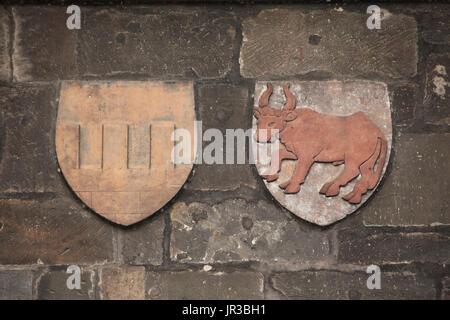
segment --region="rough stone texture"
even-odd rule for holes
[[[394,86],[389,90],[393,116],[393,124],[400,126],[406,126],[412,124],[415,118],[417,101],[419,100],[419,88],[416,84],[410,83],[401,83]]]
[[[241,86],[237,86],[225,84],[206,84],[198,86],[198,98],[197,102],[200,118],[202,122],[203,133],[210,128],[219,129],[222,133],[224,138],[223,143],[224,157],[221,161],[226,162],[226,130],[230,129],[234,130],[239,129],[247,130],[250,126],[248,121],[250,112],[248,102],[248,88]],[[257,183],[249,164],[247,151],[248,141],[244,150],[238,150],[236,146],[237,142],[235,138],[235,163],[237,162],[237,154],[242,153],[246,155],[245,164],[201,164],[197,165],[190,181],[185,188],[197,190],[218,190],[223,191],[236,189],[242,186],[247,186],[251,188],[255,188]],[[212,141],[203,141],[203,151]]]
[[[77,35],[81,30],[69,30],[66,25],[66,21],[69,16],[66,12],[67,7],[63,6],[59,7],[29,6],[18,6],[12,8],[15,23],[14,48],[13,60],[14,66],[14,79],[17,81],[40,81],[66,79],[76,78],[77,74],[76,58],[77,52]],[[84,19],[83,12],[82,13],[82,19]]]
[[[183,271],[184,272],[149,272],[147,280],[147,295],[148,299],[178,299],[213,300],[222,300],[237,299],[241,300],[254,299],[264,299],[264,279],[262,274],[254,272],[241,272],[227,273],[219,272],[215,273]]]
[[[448,161],[450,154],[449,148],[450,140],[450,134],[405,134],[396,139],[394,160],[390,174],[386,179],[376,196],[363,211],[364,224],[370,226],[398,226],[450,224],[450,217],[448,210],[450,203],[448,195],[450,176],[450,165]]]
[[[31,271],[7,270],[3,270],[5,271],[0,271],[0,300],[28,300],[32,299],[32,278],[33,276]]]
[[[291,83],[290,90],[297,99],[297,108],[307,108],[325,114],[340,116],[346,116],[361,111],[365,113],[378,127],[384,135],[387,141],[387,150],[383,173],[388,165],[392,140],[391,111],[389,105],[389,100],[386,86],[382,83],[363,81],[350,81],[346,82],[334,81],[295,81]],[[300,191],[296,194],[286,194],[278,185],[290,179],[294,172],[296,164],[296,160],[284,160],[277,180],[270,182],[264,181],[267,188],[277,201],[286,208],[299,217],[313,223],[320,225],[328,225],[341,219],[358,209],[371,195],[375,189],[367,192],[362,198],[361,203],[354,205],[341,198],[352,191],[356,182],[352,181],[340,189],[340,194],[335,197],[327,197],[319,192],[323,185],[339,176],[345,166],[334,166],[330,163],[314,163],[301,187]],[[264,152],[268,147],[267,143],[255,143],[253,145],[253,155],[259,155],[256,166],[260,174],[265,172],[269,169],[271,150],[267,152],[268,158]],[[285,105],[283,87],[286,82],[272,82],[274,90],[269,103],[272,108],[281,109]],[[256,82],[254,106],[258,106],[260,97],[266,89],[266,82]],[[253,116],[253,129],[257,130],[257,120]],[[273,142],[268,146],[276,150],[277,142]]]
[[[100,269],[100,278],[99,282],[100,292],[100,298],[104,300],[141,300],[145,299],[145,267],[123,267],[107,267]]]
[[[0,81],[9,81],[11,76],[11,66],[9,50],[10,50],[10,24],[9,26],[10,20],[6,10],[0,7]]]
[[[241,73],[244,77],[252,78],[257,77],[288,76],[308,73],[314,71],[329,72],[337,76],[351,76],[377,74],[386,77],[406,77],[415,76],[417,69],[417,25],[414,18],[401,14],[392,14],[388,13],[382,21],[380,30],[369,30],[366,25],[368,15],[354,12],[318,11],[310,14],[306,14],[298,10],[278,9],[262,10],[255,18],[248,18],[243,23],[243,42],[240,59]]]
[[[450,278],[448,277],[447,277],[442,280],[442,288],[441,299],[444,300],[450,300]]]
[[[208,263],[214,263],[240,261],[258,261],[273,265],[280,264],[286,266],[324,260],[328,255],[330,249],[326,233],[317,231],[302,231],[300,224],[292,217],[287,216],[272,204],[262,201],[252,203],[241,200],[227,200],[219,204],[212,206],[200,203],[193,203],[188,206],[184,203],[176,203],[171,212],[171,224],[172,228],[170,254],[172,259],[179,262]]]
[[[113,234],[111,226],[89,212],[81,208],[81,203],[72,200],[70,196],[43,201],[35,200],[0,200],[0,222],[2,226],[0,230],[0,264],[77,264],[100,263],[113,260]]]
[[[80,72],[85,76],[96,75],[103,77],[125,74],[147,75],[154,77],[169,79],[176,77],[189,77],[212,78],[223,77],[230,71],[236,36],[235,19],[231,14],[222,11],[216,12],[212,10],[164,9],[122,9],[85,9],[79,43]]]
[[[41,192],[58,191],[61,187],[57,170],[57,164],[54,146],[54,136],[56,113],[56,91],[54,87],[49,85],[41,85],[29,86],[17,85],[17,86],[0,88],[0,143],[0,193]]]
[[[148,264],[155,265],[160,265],[163,261],[163,244],[165,224],[165,214],[159,213],[153,217],[135,226],[119,231],[122,242],[122,251],[125,263],[129,264],[140,265]]]
[[[173,198],[183,185],[192,170],[196,144],[195,129],[195,110],[193,82],[127,81],[71,81],[62,83],[60,93],[60,99],[56,129],[56,151],[60,167],[68,183],[87,206],[110,221],[127,226],[143,220],[153,214]],[[176,129],[181,129],[189,135],[184,143],[192,150],[181,156],[176,150],[180,144]]]
[[[348,299],[352,300],[357,299],[369,300],[376,299],[405,299],[409,300],[420,299],[434,299],[436,294],[433,280],[412,274],[385,273],[381,269],[381,289],[368,289],[366,283],[370,274],[362,272],[355,272],[347,273],[335,271],[312,271],[290,272],[276,274],[271,278],[274,288],[280,292],[283,298],[294,299],[335,299],[339,300]]]
[[[81,267],[81,274],[80,289],[68,289],[67,284],[67,280],[72,274],[66,272],[67,266],[63,268],[52,268],[40,276],[37,288],[37,298],[41,300],[86,300],[94,298],[94,284],[95,272],[91,270]]]
[[[422,33],[421,31],[422,36],[427,43],[441,45],[450,44],[450,7],[448,4],[446,7],[442,7],[434,8],[434,10],[421,15]]]
[[[346,230],[338,232],[338,261],[342,263],[353,263],[367,265],[373,264],[394,263],[425,262],[431,262],[444,264],[450,262],[450,236],[433,232],[413,232],[409,233],[401,232],[386,233],[378,231],[357,230]]]
[[[432,55],[428,58],[427,63],[426,85],[424,101],[425,109],[425,121],[432,124],[439,125],[445,125],[450,126],[450,58],[450,54],[444,55]]]

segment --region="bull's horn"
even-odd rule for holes
[[[288,111],[290,110],[294,110],[296,105],[296,100],[294,95],[289,91],[290,83],[287,83],[284,88],[284,92],[286,97],[286,103],[283,109]]]
[[[259,106],[260,108],[269,107],[269,97],[271,96],[273,89],[271,82],[267,83],[267,89],[261,96],[259,100]]]

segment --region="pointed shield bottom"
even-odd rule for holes
[[[56,148],[59,164],[65,178],[72,189],[85,204],[106,219],[122,225],[130,225],[148,217],[165,205],[180,189],[191,172],[192,164],[175,164],[173,160],[174,144],[173,133],[176,128],[182,128],[190,132],[192,147],[192,160],[195,153],[195,142],[194,125],[195,117],[193,84],[189,82],[172,83],[137,81],[68,81],[61,84],[56,131]]]

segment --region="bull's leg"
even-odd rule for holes
[[[287,182],[280,185],[280,188],[285,189],[284,193],[291,194],[296,193],[300,191],[300,185],[304,182],[307,175],[311,167],[314,162],[313,157],[301,157],[297,162],[296,167],[294,173],[291,178],[291,180]]]
[[[278,179],[278,172],[280,171],[281,167],[281,162],[285,159],[297,159],[297,157],[292,153],[283,148],[273,152],[271,158],[272,159],[276,159],[276,161],[271,160],[271,164],[269,170],[270,174],[264,175],[264,174],[260,176],[265,179],[269,182],[271,182],[277,179]],[[278,156],[274,154],[278,152]]]
[[[362,195],[366,193],[369,188],[369,183],[370,179],[373,174],[372,168],[372,164],[368,161],[364,163],[360,166],[361,172],[361,178],[355,185],[354,189],[348,194],[342,198],[346,200],[353,204],[357,204],[361,202]]]
[[[359,171],[358,167],[359,165],[354,162],[350,161],[346,161],[344,170],[336,179],[325,184],[323,186],[319,192],[329,197],[338,195],[340,191],[340,187],[346,185],[350,181],[359,175]]]

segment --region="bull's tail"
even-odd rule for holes
[[[375,187],[379,180],[384,167],[386,157],[387,147],[387,142],[383,136],[379,136],[377,140],[377,144],[374,152],[370,158],[371,165],[373,172],[369,179],[368,184],[369,191]],[[378,164],[376,169],[376,171],[374,167],[377,160],[378,160]]]

